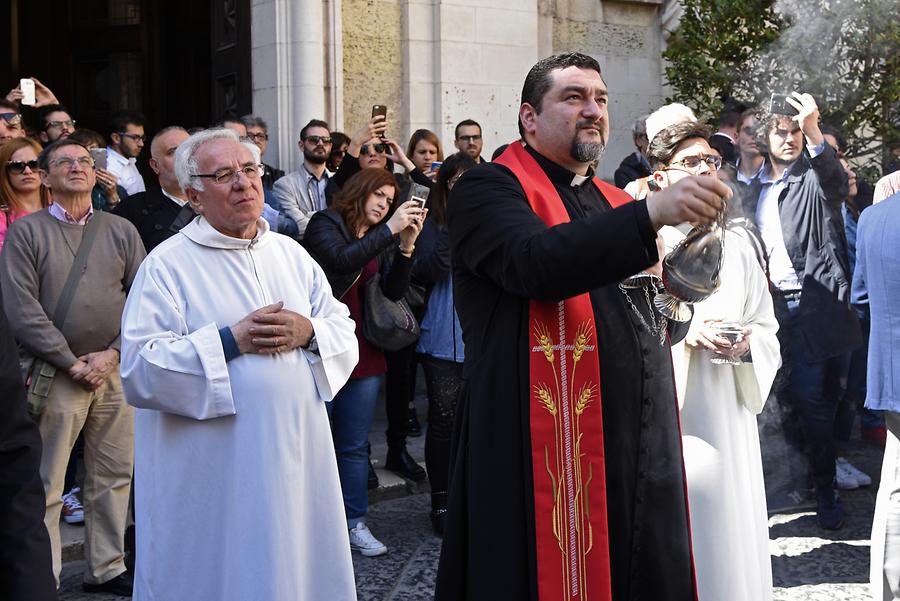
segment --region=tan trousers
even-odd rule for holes
[[[85,532],[84,553],[86,560],[85,582],[96,584],[105,582],[124,572],[124,539],[133,465],[134,412],[124,399],[118,370],[95,392],[86,391],[72,380],[64,371],[59,371],[54,379],[46,408],[40,419],[39,428],[43,443],[43,451],[40,470],[46,494],[45,524],[50,537],[54,573],[58,587],[61,568],[61,545],[59,524],[66,467],[77,436],[83,429],[85,444],[85,478],[83,490],[83,502],[85,514]]]

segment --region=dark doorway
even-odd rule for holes
[[[80,126],[104,132],[109,113],[124,107],[145,114],[148,135],[166,125],[208,126],[227,109],[242,114],[251,110],[250,35],[250,0],[42,0],[9,0],[9,17],[0,14],[0,39],[9,40],[8,59],[0,67],[3,94],[16,85],[21,76],[35,76],[52,89],[61,102],[68,107]]]

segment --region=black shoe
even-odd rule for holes
[[[442,537],[444,532],[446,523],[447,511],[446,507],[439,509],[431,509],[430,516],[434,532],[438,535]]]
[[[370,490],[377,489],[380,483],[378,476],[370,460],[368,463],[368,475],[367,488]]]
[[[124,572],[109,580],[100,584],[82,583],[82,591],[90,593],[97,593],[101,592],[130,597],[133,592],[133,581],[130,572]]]
[[[408,409],[405,427],[407,436],[414,437],[418,437],[422,435],[422,431],[421,426],[417,417],[415,406],[410,406]]]
[[[414,461],[404,447],[399,453],[390,451],[388,453],[385,467],[389,470],[408,479],[418,482],[424,481],[426,477],[426,473],[424,469]]]

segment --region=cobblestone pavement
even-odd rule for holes
[[[845,527],[832,533],[818,528],[813,511],[777,514],[770,519],[770,536],[776,601],[857,601],[868,598],[869,541],[872,515],[880,470],[881,450],[862,443],[854,443],[847,455],[853,464],[872,476],[875,482],[872,486],[840,493],[847,516]],[[389,553],[382,557],[368,558],[353,554],[359,601],[425,601],[431,599],[441,540],[432,533],[428,516],[429,498],[426,493],[382,501],[371,506],[367,521],[374,534],[389,547]],[[783,441],[766,426],[766,414],[761,417],[767,484],[783,484],[790,459]],[[84,561],[65,563],[61,580],[61,601],[111,601],[125,599],[111,595],[83,594],[80,589]],[[421,459],[423,437],[411,441],[411,452],[417,459]],[[383,454],[381,435],[373,435],[374,458]],[[424,416],[424,407],[420,406],[419,415]]]

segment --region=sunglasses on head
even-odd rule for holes
[[[22,118],[21,114],[13,112],[4,112],[0,114],[0,119],[3,119],[8,125],[13,126],[17,125],[21,123]]]
[[[7,164],[7,170],[12,173],[16,174],[20,174],[24,173],[26,167],[30,169],[33,173],[38,170],[38,160],[32,160],[30,161],[9,161]]]
[[[386,144],[377,143],[372,145],[366,144],[362,145],[360,149],[361,154],[367,155],[370,154],[370,147],[374,153],[381,154],[385,152],[386,148]]]

